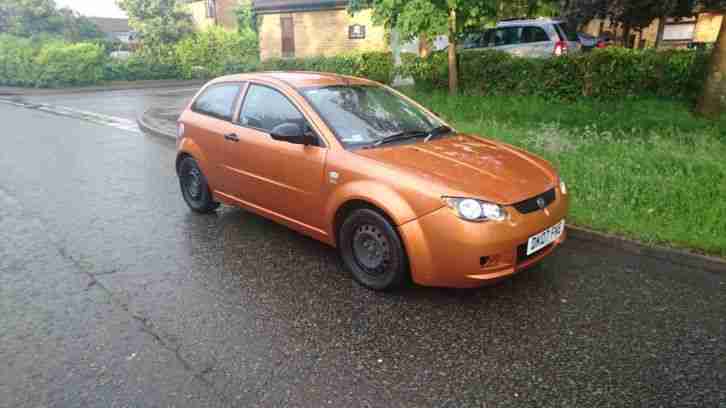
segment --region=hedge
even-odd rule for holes
[[[144,48],[126,60],[115,60],[108,57],[100,45],[88,43],[70,44],[57,40],[34,41],[0,34],[0,85],[47,87],[86,85],[112,80],[173,79],[206,79],[226,74],[267,70],[296,70],[330,72],[365,77],[382,82],[390,82],[397,72],[414,78],[419,86],[446,87],[448,82],[447,54],[439,51],[426,58],[404,55],[404,64],[398,70],[394,69],[390,52],[371,52],[312,58],[257,60],[257,41],[251,33],[236,33],[214,28],[190,36],[175,44]],[[569,100],[584,97],[603,99],[647,95],[692,100],[701,91],[709,53],[684,50],[663,51],[611,48],[557,58],[541,59],[522,58],[495,51],[467,51],[460,54],[460,79],[463,90],[480,93],[530,95]]]
[[[694,99],[701,89],[707,66],[708,54],[704,52],[685,50],[658,51],[654,50],[635,50],[619,48],[609,48],[588,53],[574,54],[559,58],[539,59],[517,57],[501,52],[487,50],[462,52],[459,56],[461,86],[464,90],[495,94],[539,95],[544,97],[571,100],[580,97],[603,99],[648,95],[684,99]],[[446,87],[448,82],[447,54],[435,53],[427,58],[407,57],[401,71],[405,75],[411,75],[419,85],[435,87]]]
[[[229,73],[250,62],[255,62],[258,57],[257,37],[251,31],[244,33],[231,32],[218,27],[214,27],[205,31],[186,37],[175,46],[175,50],[177,61],[182,77],[186,79],[209,78]]]
[[[320,57],[289,59],[273,59],[262,62],[257,67],[251,67],[252,69],[269,71],[292,70],[324,72],[328,72],[363,77],[373,80],[385,83],[391,82],[394,73],[394,69],[391,53],[381,52],[365,52],[367,53],[347,54],[329,57]]]

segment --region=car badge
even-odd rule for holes
[[[537,198],[536,202],[537,206],[541,209],[543,209],[546,207],[546,203],[544,199],[541,197],[539,198]]]

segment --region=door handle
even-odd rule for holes
[[[239,138],[237,134],[233,133],[229,133],[224,135],[225,140],[236,142],[240,141],[239,140]]]

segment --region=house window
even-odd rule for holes
[[[294,57],[295,55],[294,21],[292,17],[281,17],[280,21],[281,23],[281,41],[282,57]]]
[[[216,0],[207,0],[206,17],[209,18],[216,18]]]

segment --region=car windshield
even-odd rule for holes
[[[343,145],[350,148],[377,145],[385,139],[404,134],[419,134],[423,136],[443,126],[440,121],[384,87],[367,85],[341,85],[303,89],[302,94],[322,117]]]

